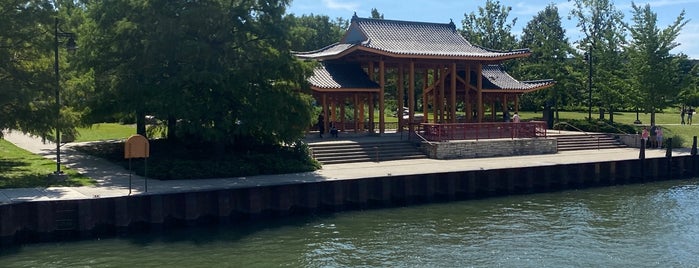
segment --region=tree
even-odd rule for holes
[[[651,113],[651,125],[655,124],[655,114],[657,110],[669,107],[671,100],[677,96],[681,87],[678,77],[680,62],[677,57],[673,57],[669,52],[680,44],[675,41],[683,27],[687,22],[684,17],[684,11],[678,16],[674,22],[666,28],[661,30],[657,25],[657,14],[652,12],[649,3],[642,7],[632,4],[633,12],[633,25],[627,26],[632,38],[627,50],[630,58],[630,70],[634,87],[638,90],[641,97],[641,107]]]
[[[55,13],[50,1],[34,0],[32,1],[0,1],[0,16],[2,20],[0,24],[0,76],[0,129],[12,129],[39,135],[46,138],[53,139],[52,132],[57,123],[55,96],[56,85],[53,70],[54,21]]]
[[[290,25],[291,31],[290,35],[291,41],[291,49],[295,51],[309,51],[319,49],[339,41],[344,33],[348,26],[348,21],[340,18],[333,21],[326,15],[303,15],[297,18],[292,14],[286,16],[285,21]]]
[[[478,7],[478,14],[472,13],[463,15],[466,17],[462,20],[462,34],[472,43],[486,48],[506,51],[514,49],[517,42],[515,37],[512,33],[512,29],[517,21],[517,18],[512,19],[512,21],[508,22],[509,13],[512,8],[508,6],[502,6],[499,1],[487,0],[484,7]]]
[[[139,133],[145,134],[144,117],[148,113],[167,120],[168,139],[192,143],[202,143],[219,152],[227,146],[243,146],[249,144],[268,144],[291,143],[300,138],[311,121],[310,97],[301,90],[311,67],[294,58],[290,49],[289,28],[283,17],[288,0],[250,1],[222,0],[199,1],[177,0],[156,0],[150,1],[126,0],[122,1],[93,1],[87,5],[88,20],[81,30],[84,34],[81,66],[85,71],[94,73],[95,90],[86,101],[94,115],[122,114],[135,116]]]
[[[545,9],[541,11],[530,21],[527,24],[523,31],[520,46],[529,48],[532,53],[530,57],[523,59],[521,64],[518,69],[518,74],[524,77],[530,77],[536,79],[541,79],[552,78],[558,82],[554,87],[544,91],[539,91],[524,95],[538,106],[543,106],[545,101],[552,100],[556,108],[556,119],[558,122],[558,106],[562,104],[574,94],[572,90],[576,87],[575,82],[571,75],[574,69],[569,59],[573,52],[563,29],[557,7],[553,4],[549,4]]]
[[[384,19],[384,15],[377,10],[376,8],[372,8],[371,13],[371,18],[376,19]]]
[[[617,107],[625,105],[625,101],[630,94],[629,90],[624,87],[623,69],[619,67],[625,63],[622,46],[625,42],[625,34],[622,25],[623,13],[616,9],[612,1],[608,0],[574,0],[575,8],[571,10],[571,16],[578,19],[577,25],[585,36],[578,44],[578,50],[587,52],[592,60],[593,78],[594,87],[590,90],[594,91],[595,100],[588,100],[590,107],[596,103],[601,109],[605,108],[609,111],[612,121],[614,112]]]

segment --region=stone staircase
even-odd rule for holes
[[[628,146],[615,139],[611,134],[595,133],[590,135],[582,134],[574,134],[552,135],[550,136],[558,139],[558,151],[590,150],[605,149],[626,148]]]
[[[414,143],[406,141],[390,141],[354,142],[356,141],[340,141],[324,143],[309,143],[309,147],[312,151],[314,158],[323,164],[334,164],[364,162],[377,162],[395,160],[420,159],[427,158]]]

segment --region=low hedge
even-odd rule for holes
[[[221,152],[213,153],[205,153],[201,146],[194,146],[174,145],[164,140],[153,140],[149,142],[150,150],[150,156],[147,160],[147,177],[164,180],[191,179],[222,178],[239,177],[272,174],[282,174],[312,171],[319,169],[321,165],[308,154],[308,148],[302,144],[288,147],[282,146],[261,146],[256,149],[249,146],[244,149],[225,149]],[[102,158],[129,169],[129,160],[124,158],[124,141],[120,142],[99,142],[74,147],[79,151]],[[146,162],[142,159],[131,159],[131,169],[135,174],[144,175]]]

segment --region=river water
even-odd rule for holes
[[[213,227],[168,231],[159,234],[137,235],[72,242],[34,244],[0,250],[0,267],[528,267],[699,267],[699,182],[695,180],[679,180],[542,194],[518,196],[365,211],[346,212],[281,220],[270,223],[253,223],[242,226]]]

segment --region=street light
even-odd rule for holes
[[[589,51],[585,53],[585,59],[588,63],[589,64],[588,85],[588,121],[591,121],[592,99],[592,78],[593,68],[592,45],[589,46]]]
[[[59,38],[67,38],[66,45],[66,49],[69,51],[73,51],[77,48],[75,40],[75,34],[73,33],[65,32],[59,29],[59,22],[58,18],[55,18],[54,39],[54,60],[55,84],[56,115],[56,124],[55,128],[56,135],[55,139],[56,145],[56,170],[53,176],[64,176],[61,170],[61,154],[60,150],[61,144],[60,124],[61,118],[60,111],[61,107],[60,94],[60,85],[59,62],[59,55],[58,51],[59,47]]]

